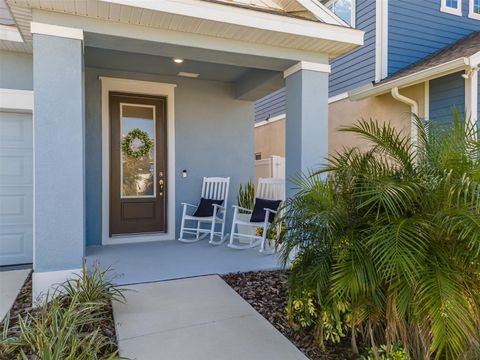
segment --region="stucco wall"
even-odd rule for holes
[[[84,171],[84,97],[82,44],[80,40],[34,34],[33,45],[34,57],[34,135],[34,272],[54,271],[81,268],[85,244]]]
[[[227,83],[140,73],[114,71],[87,67],[86,72],[86,209],[87,245],[97,245],[101,243],[101,196],[102,192],[101,161],[101,122],[100,83],[98,76],[108,76],[122,78],[171,83],[178,84],[175,90],[176,196],[176,231],[178,236],[181,214],[181,202],[197,203],[199,198],[203,176],[230,176],[231,180],[228,207],[228,225],[230,225],[232,213],[231,206],[235,201],[239,185],[253,177],[254,167],[253,153],[254,149],[253,131],[254,103],[234,100],[235,90],[233,84]],[[188,172],[188,178],[182,178],[180,174],[185,168]]]
[[[354,146],[366,146],[365,142],[354,134],[336,131],[339,127],[352,125],[357,121],[361,119],[374,119],[391,123],[397,128],[408,133],[410,132],[410,107],[392,98],[391,94],[387,94],[379,96],[358,101],[351,101],[348,99],[329,104],[329,153],[331,154],[341,150],[345,146],[349,147]],[[424,117],[424,85],[420,84],[406,89],[401,89],[400,93],[417,101],[419,105],[419,115]]]
[[[357,120],[364,119],[376,119],[380,121],[389,121],[396,127],[408,132],[410,131],[410,107],[392,98],[390,94],[386,94],[378,97],[365,99],[360,101],[351,101],[347,99],[339,101],[329,104],[329,155],[338,151],[345,147],[366,145],[355,135],[337,131],[339,127],[353,125]],[[284,156],[285,142],[285,121],[281,120],[259,127],[255,127],[255,153],[262,152],[262,158],[266,158],[271,155],[275,155]],[[424,117],[424,85],[421,84],[404,89],[400,89],[400,93],[417,101],[419,105],[419,116]]]
[[[284,157],[285,155],[285,119],[281,119],[267,124],[255,127],[255,154],[261,153],[262,160],[268,158],[274,155]]]
[[[33,63],[32,54],[14,52],[4,51],[0,51],[0,88],[23,90],[33,90]]]

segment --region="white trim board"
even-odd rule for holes
[[[470,121],[473,126],[477,123],[478,111],[478,68],[474,68],[464,74],[468,77],[465,80],[465,99],[466,115]]]
[[[15,112],[21,112],[32,113],[33,107],[33,91],[29,90],[25,90],[7,89],[0,88],[0,111]]]
[[[22,36],[21,35],[18,29],[14,26],[0,25],[0,40],[3,40],[15,42],[23,42]]]
[[[111,245],[125,243],[145,242],[150,241],[170,240],[175,239],[175,183],[176,179],[175,168],[175,112],[174,91],[176,84],[161,83],[106,77],[100,76],[102,99],[102,193],[102,245]],[[144,94],[167,97],[167,147],[168,157],[167,161],[168,165],[167,216],[167,233],[150,233],[134,235],[125,235],[110,237],[109,232],[109,211],[110,201],[109,197],[110,185],[110,139],[109,92],[114,91],[136,94]]]
[[[351,26],[339,17],[326,6],[319,1],[309,0],[297,0],[298,4],[299,3],[309,11],[314,14],[316,18],[326,23],[331,24],[345,26]],[[352,23],[351,27],[355,27],[354,23]],[[352,9],[355,9],[354,4]],[[356,2],[353,0],[353,4]]]
[[[306,70],[318,72],[330,73],[331,71],[331,66],[327,64],[309,62],[305,61],[301,61],[288,68],[284,71],[284,78],[286,78],[291,75],[301,70]]]
[[[267,120],[259,121],[261,122],[256,122],[254,125],[255,128],[258,127],[264,126],[281,120],[285,120],[286,116],[286,114],[284,113],[279,115],[278,115]]]
[[[469,0],[469,8],[468,17],[473,19],[480,20],[480,14],[475,12],[474,11],[474,1],[476,0]]]
[[[81,267],[77,269],[63,270],[59,271],[39,272],[34,271],[32,275],[32,300],[34,306],[40,303],[44,300],[48,293],[50,293],[60,284],[64,282],[68,279],[77,278],[76,274],[81,274],[82,270]]]
[[[457,4],[457,8],[448,7],[446,3],[446,0],[441,0],[441,4],[440,11],[446,13],[458,16],[462,16],[462,1],[464,0],[458,0]]]
[[[388,76],[388,0],[376,0],[376,15],[375,50],[375,82],[378,82]]]
[[[31,34],[39,34],[53,36],[82,40],[83,42],[83,30],[78,28],[74,28],[49,24],[36,22],[30,22],[31,30]]]
[[[335,103],[335,102],[343,100],[348,98],[348,92],[343,92],[345,93],[342,93],[329,97],[328,102],[328,104]]]
[[[278,115],[269,119],[270,120],[265,120],[258,122],[254,124],[254,127],[260,127],[281,120],[285,120],[286,118],[286,114],[284,113],[279,115]],[[348,92],[344,92],[331,97],[328,100],[328,104],[334,103],[348,98]]]

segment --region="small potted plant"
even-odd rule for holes
[[[255,201],[255,190],[254,186],[250,180],[244,185],[240,185],[239,191],[237,197],[237,202],[238,206],[246,209],[253,210],[254,205]],[[242,225],[238,225],[238,232],[242,234],[249,235],[255,235],[257,230],[257,229],[251,226]],[[242,220],[248,222],[252,214],[239,209],[238,217]],[[239,242],[243,243],[247,243],[251,241],[251,238],[239,236]]]

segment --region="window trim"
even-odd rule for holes
[[[353,28],[355,28],[356,24],[356,0],[351,0],[351,5],[352,9],[351,14],[351,24],[347,24]],[[330,0],[325,3],[325,6],[337,16],[339,16],[334,13],[334,11],[329,9],[329,6],[333,4],[339,0]]]
[[[469,0],[469,10],[468,17],[473,19],[480,20],[480,14],[474,12],[474,0]]]
[[[457,8],[454,8],[447,6],[447,0],[441,0],[441,6],[440,11],[450,14],[458,16],[462,16],[462,0],[458,0],[457,3]]]

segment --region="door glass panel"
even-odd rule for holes
[[[125,104],[121,104],[121,181],[122,185],[121,190],[123,198],[128,197],[155,197],[156,178],[155,165],[155,116],[155,107],[147,105]],[[153,144],[149,153],[139,158],[130,155],[125,152],[123,146],[125,137],[132,131],[137,129],[147,134]],[[130,149],[136,151],[143,147],[144,143],[140,140],[135,138],[132,142]]]

